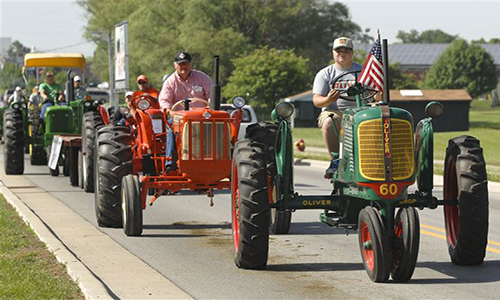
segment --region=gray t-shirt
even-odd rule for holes
[[[316,74],[313,86],[313,94],[317,94],[325,96],[329,93],[332,88],[333,80],[339,75],[346,72],[353,71],[361,71],[363,67],[359,64],[353,62],[351,69],[346,70],[338,68],[333,64],[322,69]],[[356,101],[350,101],[339,98],[336,102],[333,103],[329,106],[322,109],[323,110],[327,109],[332,110],[340,109],[341,110],[348,108],[356,107]],[[341,80],[342,82],[338,81],[337,84],[342,85],[349,85],[354,83],[355,78],[355,74],[351,74],[344,76]]]

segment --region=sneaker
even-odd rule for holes
[[[330,165],[325,171],[325,178],[331,178],[333,173],[336,171],[337,171],[339,164],[339,160],[337,159],[332,159]]]

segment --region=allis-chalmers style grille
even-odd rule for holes
[[[200,122],[194,121],[192,122],[186,122],[183,127],[182,146],[182,159],[186,160],[190,159],[195,160],[230,159],[231,131],[230,126],[228,122],[218,121],[206,121]],[[189,124],[191,124],[191,140],[189,137]],[[189,157],[190,145],[191,143],[191,158]],[[225,145],[228,148],[224,154],[224,149]],[[213,129],[215,126],[215,132]]]
[[[390,154],[392,166],[392,180],[401,180],[410,178],[413,174],[414,170],[414,158],[412,132],[412,128],[411,123],[405,120],[395,119],[391,119],[390,133],[389,149],[385,145],[384,138],[384,133],[381,119],[372,120],[363,122],[358,126],[359,159],[360,173],[366,178],[372,180],[391,180],[391,178],[386,178],[385,173],[385,156],[389,154],[385,154],[385,151],[390,149]]]

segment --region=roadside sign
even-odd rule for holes
[[[128,21],[125,21],[115,26],[115,88],[115,92],[126,92],[129,88],[129,63],[128,40]]]

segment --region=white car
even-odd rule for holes
[[[242,109],[243,110],[243,114],[239,132],[238,136],[238,140],[243,139],[245,135],[247,126],[258,122],[257,119],[254,109],[250,106],[248,105],[244,105]],[[221,104],[220,109],[226,111],[230,113],[232,112],[237,108],[231,104]]]

